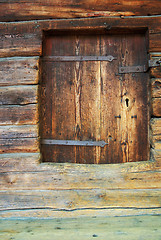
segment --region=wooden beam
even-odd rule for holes
[[[0,139],[0,153],[7,153],[24,152],[38,152],[39,150],[39,142],[37,138],[18,138],[14,139],[10,138],[12,139]]]
[[[23,105],[33,103],[37,103],[38,101],[38,86],[34,85],[36,86],[16,86],[0,87],[0,105]]]
[[[152,101],[152,115],[157,117],[161,117],[161,98],[153,98]]]
[[[0,183],[1,187],[1,190],[22,190],[20,189],[29,190],[44,190],[42,189],[50,190],[87,189],[102,189],[102,191],[106,189],[147,189],[151,188],[155,189],[161,187],[161,173],[158,168],[157,171],[153,170],[153,167],[149,168],[150,171],[145,171],[131,172],[133,171],[125,172],[121,171],[121,173],[119,168],[101,167],[93,168],[92,166],[84,168],[84,173],[83,168],[79,165],[79,169],[75,166],[67,168],[65,167],[69,165],[61,166],[55,163],[55,166],[49,167],[48,170],[40,164],[36,172],[35,168],[32,173],[32,167],[29,172],[27,171],[24,163],[24,172],[9,172],[1,173]]]
[[[0,154],[0,172],[4,172],[19,171],[38,171],[40,168],[40,153],[10,153],[6,154]]]
[[[153,136],[157,135],[161,135],[161,118],[152,118],[150,122],[151,126],[152,134]]]
[[[0,126],[0,139],[10,139],[15,138],[13,139],[18,138],[34,138],[38,137],[38,125],[10,125],[6,126]]]
[[[103,225],[103,231],[107,231],[108,228],[110,232],[111,230],[110,224],[116,223],[119,218],[119,224],[123,218],[129,219],[134,218],[135,224],[138,217],[144,218],[145,217],[150,221],[151,217],[156,217],[158,220],[159,228],[160,230],[160,222],[161,208],[157,207],[148,207],[144,208],[140,207],[136,208],[130,207],[119,207],[115,206],[117,207],[101,208],[77,209],[73,210],[59,209],[46,208],[36,209],[35,208],[31,209],[25,209],[21,210],[17,209],[12,210],[2,210],[0,218],[1,222],[1,229],[3,228],[3,224],[8,229],[4,231],[5,238],[8,230],[11,234],[11,235],[15,233],[15,231],[10,231],[9,226],[16,228],[18,224],[24,223],[25,229],[24,231],[26,232],[26,223],[31,224],[30,229],[37,227],[38,227],[37,233],[40,240],[40,227],[41,225],[44,231],[45,237],[47,237],[47,228],[43,225],[43,220],[55,231],[54,227],[52,225],[52,221],[56,221],[59,225],[64,218],[69,224],[70,219],[74,219],[75,224],[79,218],[83,224],[87,222],[82,220],[84,216],[84,220],[90,217],[93,224],[95,219],[99,219],[103,217],[108,221],[109,219],[108,227],[105,229]],[[153,226],[152,223],[153,223],[156,230],[156,222],[152,221],[149,225],[146,224],[147,230],[149,230],[149,226]],[[59,239],[61,240],[67,232],[66,228],[64,235]],[[154,240],[156,240],[154,232],[152,232]],[[19,231],[23,232],[19,224]],[[44,236],[41,232],[42,240],[44,240]],[[114,222],[111,221],[112,217],[115,218]],[[13,217],[15,220],[16,227],[14,226],[14,222]],[[132,238],[134,235],[134,231],[132,231]],[[86,228],[89,230],[89,223]],[[62,228],[57,226],[56,229]],[[37,224],[40,220],[41,224]],[[143,221],[139,221],[140,225]],[[78,224],[76,228],[78,231]],[[68,238],[71,240],[73,237]],[[134,223],[134,229],[136,226]],[[123,226],[126,228],[127,225]],[[62,229],[64,228],[64,223]],[[110,237],[108,235],[107,239]],[[8,219],[10,222],[9,224]],[[142,237],[142,231],[141,234]],[[145,226],[144,229],[145,231]],[[24,234],[23,237],[24,239]],[[115,239],[117,238],[112,238]],[[35,227],[34,226],[35,223]]]
[[[161,17],[129,18],[123,18],[117,17],[115,18],[97,18],[77,19],[41,21],[22,22],[6,23],[1,23],[0,26],[1,31],[0,38],[0,57],[21,56],[26,56],[41,55],[42,51],[42,35],[43,31],[52,30],[68,30],[72,29],[79,30],[95,30],[101,29],[105,32],[111,31],[110,29],[118,29],[125,31],[134,29],[136,30],[140,29],[144,30],[149,29],[149,43],[150,41],[149,50],[150,52],[157,51],[161,51],[161,36],[160,38],[161,30]]]
[[[158,0],[149,1],[136,0],[135,2],[131,0],[127,1],[122,0],[118,1],[118,0],[113,1],[107,0],[94,1],[94,0],[87,1],[81,0],[79,2],[75,0],[59,0],[55,1],[49,0],[47,2],[42,0],[30,1],[32,0],[18,1],[17,0],[7,1],[1,0],[1,6],[0,17],[1,21],[29,20],[33,19],[66,18],[94,17],[103,16],[130,16],[139,15],[143,16],[150,15],[155,15],[160,14],[161,10],[160,1]]]
[[[17,85],[37,84],[38,82],[38,77],[39,61],[39,57],[14,57],[10,58],[1,58],[0,61],[0,86]]]
[[[151,84],[152,98],[161,98],[161,79],[157,78],[158,79],[152,79]]]
[[[14,105],[6,105],[0,106],[0,125],[18,125],[29,124],[33,125],[37,123],[38,121],[38,108],[37,104],[29,104],[24,106]]]
[[[90,189],[84,189],[80,190],[76,189],[69,189],[67,190],[44,190],[38,191],[30,190],[8,191],[0,191],[1,201],[0,210],[31,209],[50,208],[54,210],[64,210],[85,209],[100,208],[125,207],[149,208],[160,207],[161,205],[161,189],[150,189],[130,190],[132,189],[124,190],[120,190]]]

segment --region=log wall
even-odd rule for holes
[[[79,1],[79,3],[67,1],[55,2],[38,0],[31,3],[31,0],[23,1],[23,5],[13,0],[8,4],[1,0],[0,23],[0,137],[0,191],[2,198],[0,209],[3,217],[15,215],[11,210],[34,210],[44,216],[41,211],[49,209],[48,216],[62,216],[66,216],[66,211],[82,212],[86,210],[83,214],[94,215],[96,210],[111,209],[117,208],[122,209],[130,209],[133,213],[136,208],[140,208],[140,212],[145,209],[154,210],[161,208],[160,196],[161,192],[161,142],[161,68],[157,67],[150,70],[150,80],[151,97],[149,101],[151,108],[150,132],[151,150],[151,157],[149,161],[144,162],[109,165],[96,165],[50,164],[40,163],[41,159],[39,147],[39,121],[38,108],[39,62],[42,50],[43,31],[58,29],[96,29],[100,28],[108,30],[115,29],[147,29],[149,38],[149,51],[151,59],[161,59],[161,17],[156,15],[160,13],[160,1],[130,1],[109,1],[109,5],[106,1]],[[70,18],[74,19],[58,20],[42,20],[48,18]],[[25,218],[28,211],[19,214]],[[33,20],[31,21],[21,21],[19,20]],[[137,15],[135,18],[130,15]],[[86,17],[83,19],[77,17]]]

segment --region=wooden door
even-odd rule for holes
[[[43,45],[42,68],[42,75],[40,95],[40,125],[41,139],[88,141],[98,142],[103,140],[108,144],[103,147],[97,146],[84,146],[48,144],[42,144],[41,149],[43,161],[52,162],[93,163],[116,163],[148,160],[149,145],[148,140],[148,125],[149,121],[148,98],[148,73],[135,73],[119,74],[119,66],[130,66],[145,65],[147,60],[147,53],[144,33],[130,34],[112,34],[98,33],[64,32],[46,36]],[[106,56],[110,56],[114,57],[114,61],[98,60],[95,57]],[[87,58],[93,56],[94,60],[79,60],[79,56]],[[56,55],[58,60],[53,60]]]

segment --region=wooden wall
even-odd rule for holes
[[[150,134],[151,146],[151,157],[150,161],[145,162],[110,165],[92,165],[54,164],[40,164],[38,98],[39,72],[39,60],[42,50],[42,31],[53,29],[76,29],[102,28],[109,29],[113,28],[130,29],[147,28],[149,35],[149,51],[151,59],[161,59],[161,17],[156,15],[161,11],[160,1],[81,1],[48,1],[37,0],[33,1],[27,0],[20,3],[14,0],[8,2],[1,0],[0,23],[0,135],[0,192],[2,199],[0,207],[2,211],[2,217],[23,216],[29,216],[31,212],[37,217],[61,216],[67,216],[67,210],[70,216],[104,214],[112,214],[112,209],[134,213],[136,208],[143,213],[159,211],[161,206],[161,144],[161,67],[152,68],[150,72],[151,84],[151,97],[150,101],[151,109]],[[45,20],[47,18],[74,18],[63,20],[59,19]],[[78,17],[85,17],[82,19],[73,19]],[[18,20],[33,20],[20,22]],[[130,15],[137,15],[135,18]],[[18,211],[23,209],[27,211]]]
[[[1,21],[11,21],[43,19],[62,18],[77,18],[107,16],[107,17],[112,16],[110,17],[117,16],[144,16],[159,15],[161,12],[161,7],[160,0],[152,0],[154,1],[148,0],[145,1],[141,0],[107,0],[54,0],[56,1],[50,0],[24,0],[26,1],[18,0],[20,1],[14,0],[1,0],[0,3],[1,4],[0,17]]]

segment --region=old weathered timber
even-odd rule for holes
[[[161,117],[161,98],[153,98],[152,101],[152,115],[157,117]]]
[[[161,45],[160,36],[161,26],[160,21],[161,23],[161,17],[129,18],[124,18],[124,19],[117,17],[115,18],[109,18],[81,19],[65,20],[37,21],[25,22],[3,23],[0,24],[1,31],[0,38],[1,39],[0,44],[0,57],[21,56],[28,56],[41,55],[42,51],[42,34],[43,30],[54,30],[59,29],[63,30],[76,29],[101,29],[106,32],[113,28],[118,28],[119,30],[126,29],[145,29],[149,28],[149,52],[160,51],[161,53]],[[157,24],[155,23],[157,18]]]
[[[161,10],[160,2],[159,0],[147,1],[138,0],[134,2],[135,1],[129,0],[130,1],[118,0],[113,1],[107,0],[102,0],[98,1],[90,0],[85,1],[81,0],[79,2],[75,0],[59,0],[55,1],[49,0],[47,2],[42,0],[37,0],[33,2],[31,0],[19,1],[13,0],[6,4],[5,0],[2,0],[1,3],[0,19],[3,21],[24,20],[38,19],[61,18],[71,18],[107,16],[129,16],[140,15],[144,16],[148,15],[155,15],[160,14]]]
[[[161,96],[161,79],[158,78],[154,79],[156,78],[152,79],[151,84],[153,85],[151,86],[152,96],[154,98],[160,98]]]
[[[18,105],[24,105],[32,103],[37,103],[37,95],[38,97],[37,91],[38,87],[36,86],[9,86],[5,87],[0,87],[0,105],[15,105],[13,104]]]
[[[0,108],[0,125],[13,125],[32,124],[36,124],[38,120],[38,108],[37,104],[30,104],[22,106],[18,105],[1,105]]]
[[[125,212],[125,215],[120,215],[121,210],[114,209],[108,210],[98,210],[100,211],[93,210],[93,216],[88,216],[81,215],[83,216],[75,218],[75,213],[76,212],[69,212],[66,214],[67,218],[62,219],[62,212],[60,213],[60,217],[54,218],[56,212],[47,209],[45,210],[39,210],[40,214],[36,214],[36,210],[28,211],[22,211],[22,213],[33,216],[33,219],[28,219],[25,221],[21,219],[7,220],[9,219],[1,220],[1,226],[0,231],[3,239],[18,239],[20,238],[24,240],[33,239],[37,239],[41,240],[46,239],[51,239],[53,238],[59,240],[63,239],[64,237],[68,240],[75,239],[75,240],[88,239],[98,239],[123,240],[133,240],[138,239],[144,236],[145,239],[149,239],[153,240],[160,239],[161,231],[160,226],[161,216],[157,215],[153,216],[146,215],[146,210],[136,210],[140,212],[145,216],[130,215],[130,210],[126,209]],[[46,218],[48,218],[50,212],[53,215],[54,219],[36,219],[36,216],[42,216],[44,211],[46,214]],[[113,212],[117,214],[109,216],[111,217],[106,217]],[[105,211],[105,215],[98,214],[99,212],[104,213]],[[155,209],[152,209],[152,213],[156,214],[155,213]],[[74,218],[69,218],[69,215],[73,215]],[[9,215],[6,210],[6,215],[10,216]],[[126,215],[127,212],[130,216]],[[133,212],[137,212],[134,209]]]
[[[39,148],[38,145],[39,147],[38,139],[36,138],[18,138],[14,139],[10,138],[12,139],[0,139],[0,153],[4,153],[25,152],[38,152]]]
[[[45,61],[42,62],[41,101],[41,113],[40,117],[41,123],[41,138],[68,141],[66,140],[87,141],[103,141],[107,144],[103,148],[97,147],[58,146],[49,144],[42,144],[43,161],[62,162],[91,163],[111,163],[148,160],[148,140],[148,77],[146,73],[127,74],[126,76],[118,74],[119,70],[119,66],[126,66],[127,64],[140,65],[145,65],[147,60],[145,38],[143,34],[135,34],[105,35],[98,33],[86,35],[80,32],[75,34],[70,34],[47,36],[44,41],[43,50],[43,56]],[[102,60],[101,56],[112,56],[113,60],[112,62]],[[85,61],[88,56],[95,56],[92,61]],[[100,61],[96,60],[96,56],[100,56]],[[82,61],[80,62],[78,57],[82,57]],[[69,61],[74,58],[76,62]],[[62,63],[60,58],[64,59]]]
[[[39,58],[37,57],[14,57],[10,58],[1,58],[0,61],[0,86],[8,86],[8,85],[12,86],[16,85],[20,85],[37,84],[38,82],[38,71],[39,63],[38,65]]]
[[[99,61],[92,63],[77,62],[73,72],[71,68],[71,62],[64,70],[55,65],[55,72],[51,69],[47,73],[49,77],[55,74],[64,77],[51,89],[60,101],[64,102],[61,110],[61,104],[52,98],[53,104],[58,107],[60,112],[52,110],[51,119],[59,116],[64,108],[66,121],[60,116],[59,126],[65,127],[66,132],[70,113],[74,112],[73,106],[76,102],[77,108],[76,114],[71,122],[70,130],[83,119],[81,129],[86,125],[90,133],[96,134],[99,141],[101,135],[105,134],[103,130],[99,135],[99,130],[94,127],[100,124],[108,126],[113,124],[106,121],[106,117],[100,121],[101,109],[104,104],[104,110],[102,114],[106,113],[106,105],[115,111],[115,105],[119,109],[116,99],[119,94],[120,89],[127,90],[126,86],[133,86],[124,97],[122,91],[123,107],[130,108],[131,97],[137,98],[135,110],[137,113],[132,114],[126,129],[124,127],[126,118],[119,113],[115,114],[115,121],[119,124],[121,119],[124,123],[118,127],[124,131],[123,139],[127,129],[135,133],[133,121],[141,122],[141,132],[145,126],[149,131],[151,147],[148,151],[148,155],[143,161],[119,164],[86,164],[64,163],[42,163],[42,157],[38,148],[39,143],[39,121],[38,108],[41,113],[42,103],[37,93],[37,87],[41,74],[42,67],[39,67],[39,58],[42,58],[42,50],[46,36],[58,36],[60,32],[81,32],[87,36],[100,32],[100,36],[107,36],[128,34],[134,36],[139,33],[146,36],[143,46],[136,38],[123,43],[126,51],[131,44],[130,51],[125,53],[121,52],[121,61],[115,60],[114,69],[118,69],[121,63],[125,66],[135,65],[135,52],[140,51],[141,55],[138,64],[150,53],[150,58],[159,60],[161,56],[161,16],[146,16],[150,14],[160,14],[160,1],[103,1],[67,1],[46,1],[40,0],[32,1],[6,1],[2,0],[0,14],[0,81],[1,99],[0,114],[0,136],[1,148],[4,152],[0,154],[0,173],[1,214],[2,218],[52,217],[105,216],[156,214],[160,214],[161,208],[160,195],[161,183],[161,142],[160,101],[161,97],[160,90],[161,67],[153,68],[146,73],[152,78],[146,86],[148,95],[137,93],[145,87],[143,76],[143,87],[136,74],[132,77],[131,76],[114,75],[111,67],[106,67],[107,63]],[[90,221],[82,228],[88,229],[88,233],[82,234],[78,225],[73,227],[72,233],[67,234],[67,229],[71,229],[72,223],[63,222],[64,226],[68,225],[63,231],[57,225],[54,230],[60,232],[56,235],[49,231],[51,238],[60,236],[64,239],[64,235],[70,239],[80,236],[83,240],[88,234],[89,239],[96,237],[105,239],[109,236],[113,239],[131,239],[149,238],[159,239],[159,228],[154,217],[151,223],[147,222],[141,226],[141,219],[135,219],[132,225],[136,226],[140,225],[139,231],[133,230],[133,235],[129,231],[122,231],[123,225],[113,235],[107,234],[108,227],[113,225],[110,219],[107,226],[103,226],[102,235],[93,231],[89,232]],[[82,52],[77,40],[76,48],[77,52],[89,53],[106,52],[106,48],[102,47],[98,39],[93,41],[93,46],[88,48],[89,39]],[[148,122],[142,125],[142,118],[138,118],[138,113],[145,110],[142,98],[153,111],[148,111]],[[39,235],[32,235],[31,229],[27,229],[27,238],[46,238],[46,231],[43,235],[39,228]],[[109,51],[113,48],[113,56],[121,49],[120,44],[116,43],[112,48],[109,40]],[[108,101],[102,102],[100,95],[106,95],[114,99],[111,107]],[[83,163],[86,156],[90,156],[94,153],[87,154],[87,150],[77,152]],[[100,162],[99,156],[105,156],[97,147],[95,157],[95,163]],[[5,238],[24,238],[19,235],[9,235],[5,227]],[[111,82],[107,87],[104,78],[114,76]],[[70,88],[68,85],[69,79],[65,78],[66,74],[72,76]],[[66,51],[72,51],[69,42],[67,42]],[[78,127],[75,135],[79,137],[81,132]],[[11,229],[12,233],[18,229],[17,224],[15,229],[14,225]],[[56,131],[55,125],[52,123],[52,132]],[[127,148],[123,156],[130,155]],[[137,141],[135,134],[131,134],[133,139]],[[68,155],[72,157],[72,152],[68,149]],[[53,17],[62,19],[46,20]],[[131,150],[137,152],[136,145]],[[113,152],[117,152],[118,148],[113,148]],[[97,114],[92,112],[97,107]],[[60,127],[60,134],[65,134]],[[129,226],[128,219],[124,225]],[[149,120],[152,115],[152,119],[149,127]],[[45,89],[40,87],[44,95]],[[120,85],[115,83],[118,78]],[[79,102],[80,98],[82,102],[81,108]],[[114,90],[110,92],[108,86]],[[143,144],[139,146],[141,152]],[[111,17],[98,17],[100,16],[113,16]],[[125,150],[124,143],[121,148]],[[123,218],[118,222],[122,224]],[[14,20],[26,20],[21,22]],[[113,84],[114,82],[116,86],[115,90]],[[134,17],[127,17],[134,14]],[[145,232],[145,225],[148,226]],[[86,99],[89,104],[85,104]],[[87,121],[90,116],[91,121]],[[59,150],[58,154],[63,154]]]

